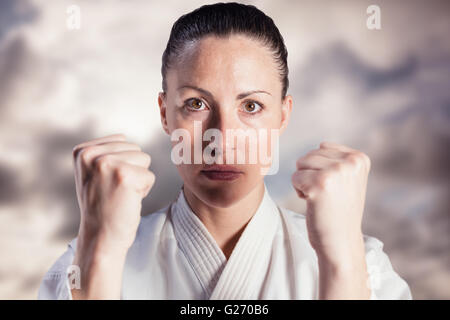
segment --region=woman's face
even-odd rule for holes
[[[190,133],[191,163],[176,165],[186,187],[201,200],[211,206],[225,208],[240,200],[248,194],[264,179],[263,168],[268,167],[263,161],[259,154],[261,146],[267,148],[267,154],[272,156],[271,141],[271,129],[277,129],[280,134],[287,125],[292,106],[292,97],[288,96],[282,101],[282,85],[277,65],[269,50],[258,42],[243,35],[233,35],[227,38],[220,38],[213,36],[206,37],[185,49],[180,60],[169,69],[166,76],[167,90],[165,94],[161,92],[158,99],[161,113],[161,120],[165,131],[170,135],[177,129],[183,129]],[[204,171],[213,168],[202,160],[201,164],[194,162],[194,144],[200,142],[203,151],[211,141],[202,141],[204,131],[214,128],[218,129],[222,137],[222,150],[212,154],[224,164],[229,165],[241,173],[229,176]],[[232,134],[239,136],[250,129],[256,133],[256,139],[244,139],[239,144]],[[194,123],[201,124],[201,130],[194,137]],[[259,134],[260,130],[266,131],[268,139],[263,139]],[[227,158],[231,152],[235,160],[230,164]],[[238,163],[239,155],[245,157],[245,163]],[[256,152],[256,164],[250,154]],[[172,141],[173,145],[177,144],[181,141]]]

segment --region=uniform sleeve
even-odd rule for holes
[[[368,281],[368,285],[371,290],[371,300],[412,300],[412,295],[409,287],[405,280],[398,275],[393,268],[389,258],[383,250],[383,243],[379,240],[373,237],[368,236],[364,236],[366,255],[367,270],[369,275]]]
[[[56,261],[47,272],[44,276],[39,288],[38,295],[38,300],[72,300],[72,298],[68,274],[74,258],[76,246],[76,237],[68,245],[67,249]]]

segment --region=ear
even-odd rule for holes
[[[290,117],[292,110],[293,103],[293,99],[291,95],[287,95],[284,99],[282,103],[281,113],[282,112],[280,131],[280,135],[283,133],[287,126],[289,122]]]
[[[169,136],[170,134],[167,123],[166,112],[167,107],[166,102],[166,93],[164,92],[159,92],[158,97],[158,102],[160,110],[160,114],[161,122],[163,129]]]

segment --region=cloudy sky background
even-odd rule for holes
[[[290,182],[296,159],[325,140],[337,141],[362,150],[371,157],[373,165],[368,188],[364,225],[364,232],[382,240],[395,270],[409,282],[415,298],[450,298],[450,212],[449,187],[450,169],[450,3],[445,1],[267,1],[244,2],[255,5],[272,17],[283,35],[289,52],[290,85],[289,92],[294,98],[294,108],[291,122],[281,141],[279,174],[265,178],[268,188],[280,204],[299,212],[304,210],[305,203],[296,197]],[[172,200],[178,192],[181,181],[170,159],[169,139],[161,129],[156,95],[161,89],[161,56],[167,42],[171,26],[179,16],[200,6],[207,1],[31,0],[1,0],[0,5],[0,299],[35,299],[42,276],[66,248],[68,242],[77,234],[79,215],[73,178],[71,149],[82,141],[122,131],[153,157],[152,168],[157,177],[155,186],[143,203],[143,215],[152,212]],[[81,9],[81,29],[73,31],[66,28],[67,6],[77,4]],[[366,9],[372,3],[381,7],[381,30],[368,30]]]

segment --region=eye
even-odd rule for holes
[[[192,98],[185,101],[185,105],[189,108],[188,109],[196,111],[202,111],[206,109],[207,108],[205,103],[201,100],[196,98]]]
[[[263,109],[263,105],[254,101],[246,101],[244,104],[243,108],[245,112],[251,114],[255,114],[259,112]]]

